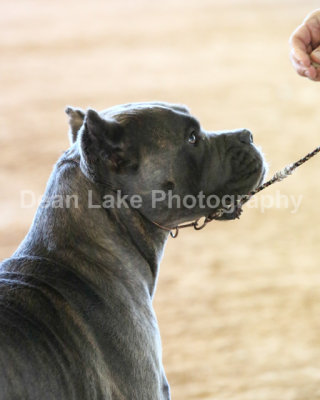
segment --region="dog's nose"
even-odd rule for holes
[[[244,129],[240,132],[239,136],[239,140],[243,143],[249,144],[253,143],[253,138],[252,134],[249,130],[245,129]]]

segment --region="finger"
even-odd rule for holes
[[[310,67],[305,69],[304,71],[304,75],[311,80],[316,80],[317,76],[317,71],[315,67],[314,66],[310,66]]]
[[[307,67],[310,66],[310,58],[308,54],[307,53],[307,48],[311,43],[311,38],[309,30],[304,25],[300,25],[293,33],[290,38],[289,42],[295,58]]]
[[[320,81],[320,66],[316,67],[315,66],[315,70],[316,74],[314,79],[312,80],[316,81]]]
[[[291,62],[294,62],[300,65],[301,67],[306,68],[307,68],[302,62],[295,57],[295,52],[294,54],[293,49],[290,53],[290,58]]]
[[[290,57],[291,62],[294,68],[299,75],[304,77],[308,76],[306,74],[307,68],[303,65],[295,58],[293,54],[291,54]]]
[[[312,80],[318,80],[320,74],[320,70],[315,70],[317,69],[313,66],[308,67],[308,68],[304,66],[295,59],[293,55],[291,57],[291,61],[294,68],[299,75],[303,77],[306,77]]]
[[[311,39],[312,47],[318,46],[320,42],[320,9],[313,11],[309,16],[308,15],[303,23],[307,28],[309,31]]]
[[[315,62],[319,64],[320,64],[320,46],[318,46],[315,50],[314,49],[310,55],[311,59]]]
[[[307,77],[312,80],[317,80],[317,76],[318,74],[316,68],[313,66],[311,66],[311,67],[307,69],[306,74]]]

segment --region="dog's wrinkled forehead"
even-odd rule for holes
[[[190,116],[190,111],[186,106],[178,104],[173,104],[165,102],[142,102],[138,103],[131,103],[120,105],[115,106],[104,110],[99,113],[105,118],[113,118],[121,122],[127,118],[131,116],[143,114],[143,112],[151,112],[155,110],[165,110],[177,112],[183,114]]]

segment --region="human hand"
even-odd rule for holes
[[[289,42],[291,48],[290,57],[293,66],[299,75],[303,76],[315,81],[320,81],[320,9],[317,9],[307,16],[303,22],[291,35]]]

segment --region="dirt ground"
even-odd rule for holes
[[[288,36],[308,12],[319,6],[319,2],[310,0],[227,0],[160,0],[52,1],[21,0],[0,2],[0,150],[0,258],[9,257],[28,230],[36,207],[21,208],[21,191],[30,190],[40,197],[55,160],[68,145],[66,117],[63,111],[66,104],[101,109],[119,103],[148,100],[163,100],[187,104],[208,131],[244,127],[253,130],[256,143],[262,146],[272,173],[320,145],[320,85],[298,77],[288,61]],[[247,207],[240,221],[211,224],[202,232],[184,231],[177,239],[168,241],[162,265],[155,303],[162,334],[164,363],[175,400],[205,399],[212,400],[320,400],[320,267],[319,263],[320,215],[318,208],[320,192],[319,174],[320,162],[319,156],[302,167],[286,181],[276,185],[257,198],[258,202]],[[293,201],[302,202],[296,211]]]

